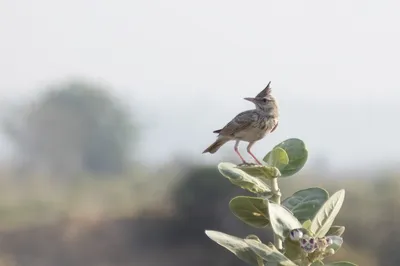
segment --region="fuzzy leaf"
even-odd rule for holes
[[[251,265],[258,265],[258,260],[261,258],[256,255],[245,241],[245,240],[237,237],[226,234],[221,232],[210,230],[206,230],[205,232],[208,237],[218,244],[222,246],[234,254],[243,261]],[[256,242],[256,240],[252,240]]]
[[[230,209],[234,215],[245,223],[254,227],[259,228],[263,228],[269,224],[268,211],[266,201],[262,198],[243,196],[237,196],[230,201],[229,206]]]
[[[281,168],[285,166],[289,163],[289,158],[287,154],[284,149],[280,148],[281,147],[276,147],[265,156],[264,161],[270,166],[274,167]]]
[[[344,199],[345,195],[345,191],[342,189],[333,194],[321,207],[313,219],[311,224],[310,229],[315,235],[317,237],[322,237],[326,235],[340,210],[342,206]]]
[[[327,191],[321,188],[314,187],[312,188],[304,189],[296,192],[291,196],[285,199],[282,203],[282,205],[289,209],[297,219],[301,222],[303,222],[309,219],[313,219],[313,218],[320,208],[326,201],[330,197]]]
[[[247,239],[243,240],[247,243],[254,252],[256,254],[264,260],[268,262],[276,262],[283,266],[296,266],[296,265],[275,248],[273,247],[268,246],[255,240]]]
[[[271,166],[263,165],[257,165],[251,166],[253,165],[249,166],[238,166],[235,168],[239,169],[252,176],[255,177],[259,178],[263,180],[267,179],[268,180],[273,178],[278,177],[281,175],[279,169],[275,167]]]
[[[304,221],[302,225],[303,228],[309,230],[309,229],[311,225],[311,220],[309,219],[305,221]]]
[[[271,192],[271,190],[267,184],[261,180],[246,173],[236,167],[236,165],[229,163],[221,163],[217,166],[221,174],[228,179],[231,183],[249,191],[253,193],[260,194]]]
[[[297,220],[297,218],[292,215],[287,209],[278,204],[270,202],[269,201],[267,205],[268,209],[269,217],[271,225],[275,234],[279,235],[282,240],[284,240],[291,230],[299,228],[303,228],[302,227],[301,223]]]
[[[331,227],[326,234],[327,235],[331,235],[340,236],[344,233],[345,229],[345,227],[343,226],[331,226]]]
[[[286,153],[289,159],[288,164],[277,167],[281,173],[281,177],[287,177],[293,175],[302,169],[306,162],[308,157],[308,152],[305,146],[304,142],[299,139],[293,138],[284,141],[275,146],[273,150],[264,157],[263,160],[264,162],[268,162],[268,158],[272,155],[269,154],[275,149],[279,148],[283,149]]]
[[[285,246],[285,251],[284,255],[293,261],[300,259],[305,252],[304,252],[300,246],[299,242],[295,241],[293,241],[289,238],[286,238],[284,242]]]

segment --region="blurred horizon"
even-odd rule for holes
[[[392,118],[389,114],[400,112],[400,106],[389,103],[322,103],[311,100],[294,101],[279,98],[280,114],[280,125],[276,131],[254,145],[255,154],[261,158],[275,145],[288,138],[300,138],[305,142],[310,153],[309,163],[306,167],[322,164],[325,170],[336,171],[356,170],[361,169],[365,171],[387,168],[395,171],[399,170],[400,159],[396,158],[398,149],[396,145],[386,145],[384,140],[394,141],[400,130],[393,122]],[[201,99],[193,104],[195,108],[188,112],[192,103],[187,103],[180,101],[173,101],[175,108],[168,108],[167,104],[161,105],[162,111],[155,110],[151,102],[138,102],[130,98],[128,94],[119,93],[112,85],[85,78],[81,78],[61,79],[57,82],[48,83],[45,87],[62,82],[80,80],[109,89],[112,94],[120,101],[127,105],[136,122],[140,125],[138,146],[135,151],[139,156],[132,159],[150,167],[156,167],[180,158],[202,164],[216,164],[222,161],[230,160],[237,161],[236,155],[233,150],[234,142],[229,142],[213,155],[200,153],[214,141],[216,136],[212,131],[223,126],[239,112],[254,108],[240,97],[225,96],[231,104],[219,103],[220,99],[212,99],[206,107],[205,99]],[[21,97],[16,100],[3,100],[2,110],[4,115],[12,108],[24,105],[24,103],[38,99],[38,95]],[[3,160],[10,158],[13,148],[8,144],[6,139],[1,134],[0,143],[2,150],[0,155]],[[239,147],[242,153],[247,157],[246,150],[247,142],[241,142]],[[259,91],[254,89],[243,96],[251,96]],[[189,121],[196,121],[194,125],[188,126]]]

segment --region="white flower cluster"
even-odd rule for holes
[[[320,250],[324,250],[329,246],[333,244],[333,241],[331,237],[327,236],[320,238],[314,238],[309,236],[301,231],[301,229],[295,229],[290,232],[290,239],[297,242],[298,240],[300,243],[300,245],[303,250],[308,253],[311,253],[318,249]]]

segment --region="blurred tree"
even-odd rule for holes
[[[170,232],[175,242],[183,242],[188,240],[201,242],[208,247],[207,238],[203,236],[204,232],[204,228],[208,228],[231,231],[235,230],[249,233],[255,233],[259,229],[250,228],[238,219],[235,219],[228,206],[230,199],[237,195],[250,195],[242,189],[230,184],[226,178],[221,178],[219,171],[216,167],[209,167],[193,165],[186,170],[185,176],[171,194],[176,208],[176,219]]]
[[[80,81],[70,81],[53,86],[34,102],[24,107],[24,115],[18,118],[14,116],[10,119],[5,120],[3,124],[3,130],[15,146],[18,157],[27,165],[38,167],[44,167],[58,174],[85,171],[96,173],[118,173],[123,171],[128,161],[133,142],[134,130],[130,115],[123,105],[101,86]]]

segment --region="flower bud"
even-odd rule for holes
[[[326,249],[325,253],[324,251],[325,256],[330,256],[335,254],[335,252],[333,248],[328,248],[330,249]]]
[[[306,245],[307,245],[308,241],[306,238],[304,238],[300,240],[300,246],[303,247]]]
[[[316,249],[315,243],[314,245],[309,243],[307,243],[303,248],[303,250],[307,252],[307,253],[311,253],[315,251]]]
[[[299,241],[303,236],[303,232],[301,230],[297,229],[294,229],[290,231],[290,239],[294,241]]]
[[[303,250],[308,253],[311,253],[315,251],[317,247],[317,244],[314,238],[302,238],[300,241],[300,245]]]

